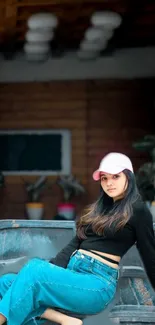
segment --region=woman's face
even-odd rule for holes
[[[114,201],[118,199],[123,197],[124,195],[125,190],[126,190],[128,185],[128,181],[126,175],[122,172],[118,174],[114,175],[101,172],[101,176],[100,178],[101,182],[101,186],[104,192],[110,197],[114,199]]]

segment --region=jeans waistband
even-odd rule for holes
[[[77,250],[72,254],[72,256],[76,256],[77,258],[80,257],[78,258],[83,258],[84,260],[90,262],[88,263],[93,263],[96,268],[100,269],[100,271],[106,272],[105,271],[109,273],[115,277],[117,280],[119,277],[119,268],[114,268],[110,266],[103,262],[101,262],[93,257],[92,257]]]

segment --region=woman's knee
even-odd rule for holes
[[[46,274],[47,274],[48,267],[46,267],[50,264],[48,262],[39,258],[33,258],[29,260],[20,271],[19,274],[19,282],[23,283],[23,281],[30,284],[34,284],[38,282],[39,281],[41,282]]]
[[[25,264],[28,266],[32,266],[30,265],[35,266],[39,266],[44,263],[45,263],[45,260],[44,260],[40,258],[36,257],[31,259]]]
[[[29,260],[25,266],[28,272],[30,272],[32,275],[33,271],[35,274],[39,272],[41,269],[42,271],[46,263],[48,263],[48,262],[42,259],[38,258],[33,258]]]

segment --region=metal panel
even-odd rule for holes
[[[72,221],[54,221],[20,220],[1,220],[0,223],[0,275],[11,272],[18,272],[20,268],[24,265],[26,261],[33,257],[39,257],[48,260],[55,256],[63,247],[67,245],[70,240],[71,240],[75,233],[75,223]]]
[[[45,220],[40,221],[28,220],[0,220],[0,275],[11,272],[18,272],[23,265],[32,257],[40,257],[48,260],[53,257],[65,246],[66,246],[75,234],[75,225],[74,221],[49,221]],[[117,293],[115,298],[109,307],[104,311],[98,315],[92,316],[85,319],[84,323],[87,324],[92,325],[96,323],[99,325],[103,324],[110,325],[112,324],[111,320],[125,325],[136,324],[134,325],[148,324],[152,325],[155,324],[155,296],[154,291],[149,282],[142,262],[137,249],[134,245],[121,260],[120,269],[120,276]],[[48,324],[52,324],[50,321]]]

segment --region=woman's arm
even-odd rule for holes
[[[139,207],[135,212],[134,215],[135,222],[134,223],[135,228],[136,232],[136,238],[137,240],[136,245],[140,254],[141,257],[144,264],[145,269],[152,286],[155,290],[155,239],[153,227],[153,223],[152,216],[149,210],[142,201]]]
[[[70,257],[75,250],[79,249],[81,242],[81,241],[76,235],[69,243],[66,247],[61,250],[55,257],[50,260],[50,263],[54,264],[61,267],[66,268],[69,261]]]

